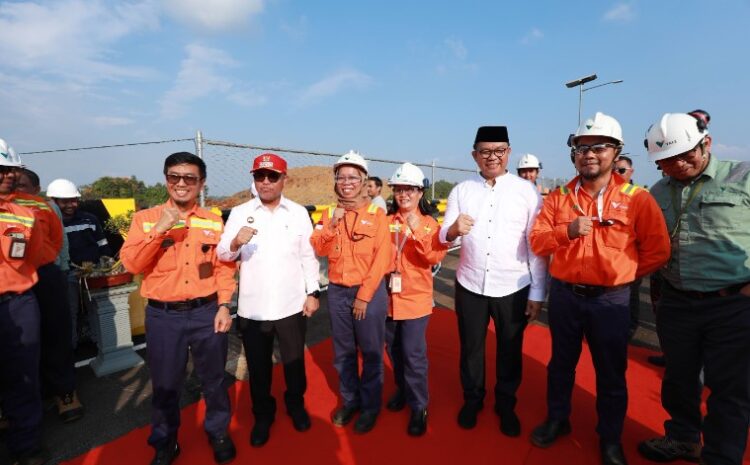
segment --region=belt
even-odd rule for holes
[[[0,294],[0,303],[3,303],[12,299],[20,295],[19,293],[11,292],[8,292]]]
[[[721,297],[726,297],[738,294],[743,287],[749,283],[739,283],[714,291],[694,291],[678,289],[672,285],[672,284],[665,280],[666,285],[674,291],[692,299],[696,299],[700,300]]]
[[[560,283],[564,288],[568,289],[576,295],[584,297],[597,297],[609,293],[629,288],[630,284],[626,284],[615,286],[602,286],[578,284],[574,284],[562,281]]]
[[[189,300],[168,302],[151,299],[148,299],[148,305],[157,308],[167,310],[189,310],[218,300],[217,292],[210,295]]]

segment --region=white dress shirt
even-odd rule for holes
[[[443,222],[439,235],[441,242],[445,243],[448,229],[456,220],[460,212],[474,218],[474,224],[469,234],[458,238],[455,242],[461,244],[460,259],[456,275],[458,282],[466,289],[477,294],[493,297],[507,296],[530,284],[529,300],[544,302],[546,287],[546,260],[532,253],[528,240],[528,234],[541,207],[541,197],[532,183],[509,173],[496,178],[494,187],[478,174],[454,187],[449,195]]]
[[[263,321],[272,321],[281,319],[302,311],[307,294],[319,290],[319,264],[310,243],[312,225],[306,208],[282,196],[280,203],[273,211],[263,205],[258,197],[232,209],[217,249],[218,258],[223,261],[233,261],[240,257],[240,273],[238,314],[245,318]],[[246,244],[233,253],[229,245],[243,226],[252,227],[259,232]]]

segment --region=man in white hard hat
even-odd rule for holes
[[[64,230],[68,239],[71,268],[68,283],[68,297],[70,302],[73,326],[72,345],[76,348],[78,341],[77,316],[81,306],[79,277],[72,270],[75,266],[79,266],[84,262],[98,263],[102,256],[111,256],[112,254],[102,226],[97,217],[79,209],[80,192],[72,181],[65,179],[55,179],[47,186],[46,195],[55,202],[62,212]]]
[[[541,204],[541,197],[531,184],[508,173],[507,167],[511,151],[507,128],[503,126],[484,126],[477,130],[472,155],[480,174],[457,185],[450,193],[439,237],[442,243],[461,241],[461,254],[456,276],[455,302],[460,340],[460,373],[464,402],[457,419],[459,426],[468,430],[476,426],[477,416],[484,404],[485,390],[485,343],[489,319],[493,320],[497,342],[496,349],[495,412],[499,416],[501,432],[508,436],[520,436],[521,426],[515,408],[517,401],[516,392],[521,383],[523,333],[528,321],[536,319],[545,297],[546,277],[546,261],[533,253],[528,245],[527,237]]]
[[[518,176],[531,182],[536,186],[539,173],[542,168],[542,165],[536,156],[532,154],[524,154],[519,160],[517,167],[517,172]]]
[[[623,146],[622,129],[616,118],[598,112],[594,117],[584,121],[570,141],[573,151],[571,157],[579,176],[548,195],[529,237],[532,250],[540,256],[550,256],[551,284],[548,313],[552,344],[552,355],[547,368],[547,419],[532,431],[531,441],[536,447],[549,448],[560,436],[570,433],[571,399],[583,338],[587,340],[596,372],[598,424],[596,430],[599,436],[602,465],[623,465],[627,464],[621,441],[628,400],[626,380],[630,285],[634,280],[659,268],[669,257],[669,240],[660,208],[647,191],[627,183],[611,170]]]
[[[666,366],[662,384],[662,404],[670,417],[664,424],[666,435],[642,442],[638,451],[646,458],[660,462],[684,460],[709,464],[741,464],[745,453],[750,419],[750,245],[750,162],[721,161],[712,154],[712,139],[708,132],[707,121],[694,114],[666,113],[648,129],[645,142],[651,160],[658,163],[665,175],[650,191],[661,206],[671,236],[672,256],[666,266],[660,270],[662,284],[656,322],[661,347],[665,356]],[[705,386],[711,391],[706,402],[707,414],[702,416],[700,372],[703,366]]]

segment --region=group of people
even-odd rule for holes
[[[460,428],[474,429],[486,398],[485,343],[489,321],[493,321],[497,343],[494,407],[502,434],[515,438],[523,431],[515,408],[522,375],[523,329],[538,316],[546,299],[553,352],[547,367],[547,418],[530,432],[532,445],[545,448],[571,431],[571,397],[584,337],[588,343],[596,374],[599,450],[603,465],[627,464],[621,438],[628,403],[627,346],[631,331],[631,291],[640,278],[655,273],[662,283],[656,325],[666,364],[661,401],[669,416],[664,435],[638,444],[638,453],[653,461],[687,460],[711,465],[742,464],[750,419],[750,251],[750,163],[720,161],[711,154],[712,140],[705,121],[691,114],[668,113],[648,129],[644,144],[665,177],[648,191],[627,181],[633,163],[623,155],[622,127],[615,118],[601,113],[584,121],[569,140],[571,161],[578,175],[543,199],[532,181],[542,166],[534,155],[524,155],[518,166],[520,177],[507,172],[512,151],[506,126],[479,127],[471,153],[479,173],[452,188],[441,226],[424,194],[428,183],[419,167],[404,162],[388,180],[394,200],[384,208],[373,202],[383,184],[369,177],[368,162],[352,150],[334,163],[332,188],[338,200],[313,225],[305,208],[284,197],[287,161],[269,152],[254,158],[251,170],[256,197],[232,209],[226,222],[198,204],[208,174],[204,161],[191,153],[179,152],[166,157],[163,171],[169,196],[167,203],[136,213],[119,257],[131,273],[143,273],[149,369],[153,388],[150,444],[156,451],[151,465],[171,464],[178,455],[179,398],[189,351],[207,403],[204,427],[217,463],[228,463],[237,456],[228,428],[232,412],[224,380],[232,302],[239,272],[237,323],[247,359],[254,421],[249,442],[257,448],[268,442],[278,407],[271,391],[274,342],[277,338],[286,385],[283,405],[296,431],[305,432],[312,426],[305,404],[305,322],[320,308],[319,256],[328,259],[327,298],[340,398],[331,423],[363,435],[375,427],[383,402],[384,352],[392,361],[396,389],[384,404],[388,410],[411,409],[406,434],[419,437],[427,431],[429,402],[426,330],[433,305],[433,268],[452,246],[461,245],[455,284],[455,307],[460,344],[460,378],[464,400],[456,418]],[[50,233],[39,211],[9,189],[19,170],[7,156],[2,160],[0,203],[0,272],[4,285],[0,307],[0,360],[4,377],[1,394],[19,464],[38,450],[37,399],[39,310],[31,289],[49,258],[40,257]],[[701,415],[701,369],[709,392],[706,416]]]

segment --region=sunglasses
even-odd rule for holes
[[[591,151],[596,155],[600,155],[604,153],[607,149],[611,148],[615,148],[619,147],[615,144],[609,143],[599,143],[601,144],[587,145],[580,145],[573,148],[574,155],[583,155]]]
[[[623,175],[632,169],[630,168],[616,168],[612,170],[620,174],[621,175]]]
[[[201,178],[197,176],[193,175],[181,175],[170,173],[166,174],[166,179],[168,183],[173,185],[177,184],[182,180],[186,185],[191,186],[197,185]]]
[[[254,181],[259,182],[263,182],[266,178],[272,183],[278,182],[282,174],[274,171],[257,171],[253,173],[253,177]]]

